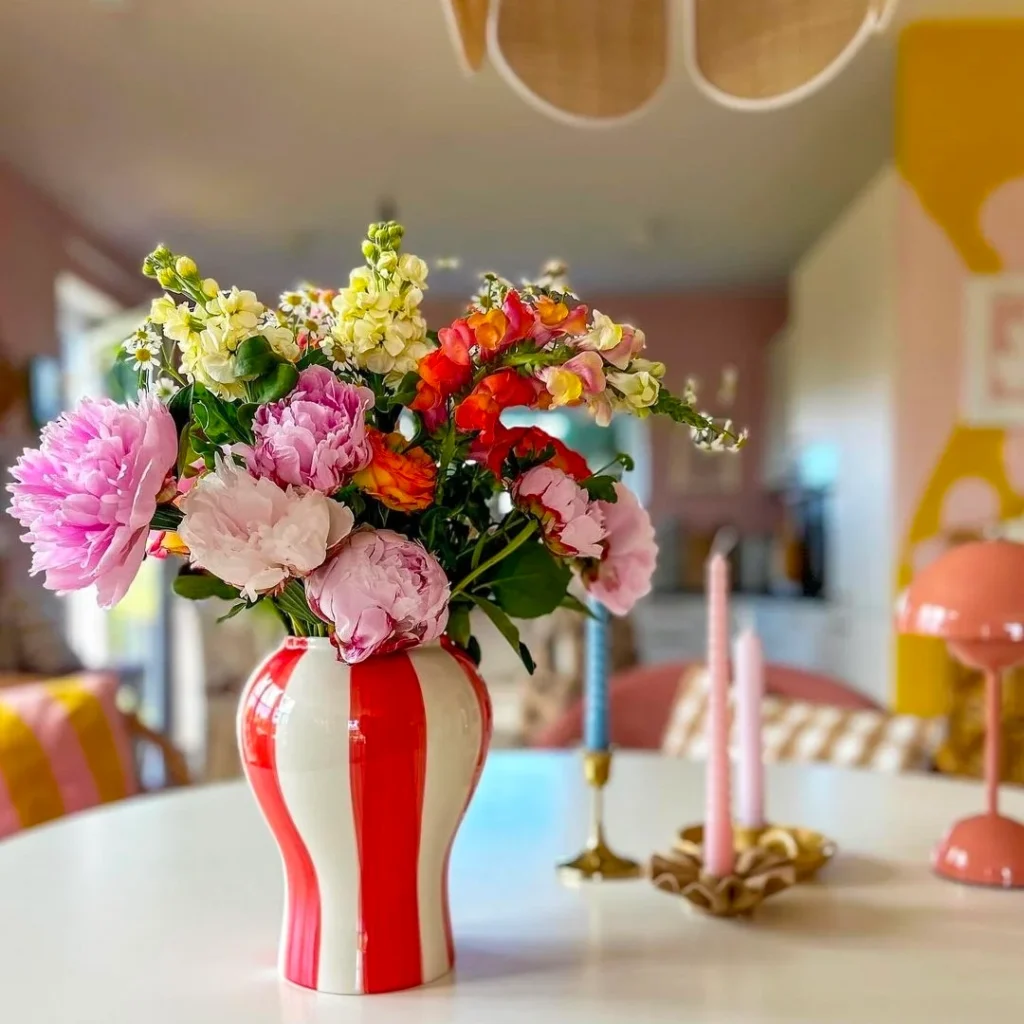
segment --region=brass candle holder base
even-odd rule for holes
[[[734,826],[734,843],[737,854],[754,848],[777,853],[793,862],[797,881],[809,881],[830,861],[837,851],[837,846],[834,841],[813,830],[798,827],[767,824],[759,829],[742,826]],[[683,829],[679,834],[680,843],[700,847],[703,841],[703,825],[694,825]]]
[[[612,755],[610,751],[589,750],[584,753],[583,763],[585,778],[592,791],[590,834],[586,847],[575,857],[558,865],[559,876],[565,883],[576,884],[586,881],[620,880],[635,879],[641,875],[641,867],[638,862],[618,855],[609,848],[604,837],[604,820],[603,791],[609,780]]]
[[[701,846],[681,839],[667,856],[655,855],[650,864],[651,880],[658,889],[683,897],[694,909],[712,916],[728,918],[749,915],[767,898],[792,886],[796,879],[793,861],[773,851],[752,847],[737,854],[733,872],[727,876],[719,877],[708,874],[704,869]]]

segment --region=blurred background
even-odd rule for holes
[[[406,225],[406,248],[431,263],[426,315],[434,328],[455,317],[482,269],[520,279],[554,257],[566,261],[572,286],[591,307],[642,327],[674,390],[695,377],[703,408],[751,430],[739,455],[699,453],[667,425],[633,421],[604,432],[573,411],[546,416],[545,425],[600,465],[606,452],[625,448],[637,459],[632,482],[655,518],[661,552],[656,591],[614,634],[617,672],[660,668],[671,686],[633,701],[637,745],[658,746],[677,679],[704,655],[703,565],[716,531],[732,527],[736,620],[756,625],[771,664],[838,687],[870,706],[950,721],[973,712],[976,690],[933,642],[894,636],[890,609],[913,572],[946,547],[1024,513],[1024,140],[1024,0],[791,1],[787,3],[563,0],[491,2],[476,2],[201,0],[7,0],[0,9],[0,458],[6,468],[46,421],[84,394],[124,395],[111,361],[117,346],[143,316],[153,291],[138,267],[157,241],[194,256],[203,273],[270,298],[301,279],[330,286],[347,279],[368,221],[394,216]],[[174,739],[198,779],[235,775],[234,705],[247,672],[275,640],[275,620],[243,615],[213,630],[221,609],[171,599],[172,563],[149,560],[124,603],[104,614],[87,593],[56,601],[26,576],[28,553],[10,520],[0,524],[2,680],[10,684],[83,666],[113,672],[134,694],[146,722]],[[578,625],[559,615],[527,626],[540,668],[530,680],[484,625],[484,673],[494,695],[500,743],[568,743],[583,670]],[[970,739],[946,761],[949,770],[975,770]]]

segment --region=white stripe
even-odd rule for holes
[[[444,925],[443,878],[445,855],[468,797],[482,742],[482,720],[479,702],[462,668],[455,659],[437,644],[413,650],[410,656],[420,683],[426,718],[427,752],[418,872],[418,898],[424,984],[450,971]]]
[[[319,886],[321,921],[317,990],[336,993],[362,992],[362,964],[359,929],[359,862],[350,784],[349,755],[350,668],[337,660],[332,647],[315,645],[305,652],[294,668],[282,702],[276,730],[276,764],[282,796],[293,821],[309,852]]]

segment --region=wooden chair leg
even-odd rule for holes
[[[166,774],[172,786],[186,786],[191,784],[192,780],[184,754],[164,735],[145,725],[134,712],[124,714],[129,733],[133,740],[148,743],[156,747],[162,753]]]

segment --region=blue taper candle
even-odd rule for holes
[[[587,619],[586,632],[585,717],[584,738],[587,750],[603,751],[609,749],[608,668],[609,612],[595,600],[590,602],[590,609],[593,617]]]

